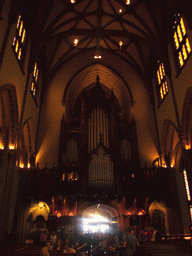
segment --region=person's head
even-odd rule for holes
[[[42,256],[48,256],[49,255],[47,247],[43,247],[40,254]]]

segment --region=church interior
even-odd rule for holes
[[[69,234],[80,230],[86,232],[107,232],[111,230],[123,231],[131,226],[136,230],[144,229],[149,226],[157,230],[165,237],[191,237],[192,204],[190,191],[192,191],[192,97],[191,76],[192,60],[191,56],[192,38],[192,2],[187,0],[41,0],[26,1],[22,0],[1,0],[0,5],[0,184],[0,205],[1,209],[0,228],[0,242],[10,233],[19,242],[23,242],[34,232],[45,229],[59,231],[64,228]]]

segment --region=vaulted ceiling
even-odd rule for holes
[[[54,1],[41,1],[38,4],[41,10],[37,15],[37,19],[32,26],[32,32],[35,36],[33,41],[34,51],[33,57],[40,53],[41,59],[41,70],[43,75],[44,91],[46,91],[48,85],[53,77],[63,65],[67,65],[69,61],[74,60],[74,63],[86,58],[87,62],[87,67],[82,65],[82,69],[74,67],[74,72],[66,83],[72,85],[74,76],[78,74],[79,88],[88,86],[99,74],[101,83],[105,84],[105,82],[110,76],[110,87],[114,89],[117,97],[121,97],[118,91],[118,84],[122,83],[123,78],[116,72],[121,69],[121,65],[126,65],[136,72],[150,91],[154,51],[154,46],[163,43],[159,40],[166,31],[165,27],[166,21],[164,18],[165,4],[163,0],[157,7],[153,1],[135,0],[98,0],[56,0]],[[154,12],[155,10],[162,14],[161,27],[158,27],[157,18]],[[96,53],[101,55],[103,59],[93,59]],[[99,64],[103,64],[96,67],[88,68],[88,66]],[[109,62],[109,55],[114,57]],[[128,85],[124,81],[125,89]],[[84,73],[86,68],[86,79]],[[77,89],[78,93],[82,90]],[[64,94],[68,93],[65,90]],[[98,73],[98,67],[100,72]]]

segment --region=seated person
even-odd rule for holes
[[[72,245],[68,243],[65,243],[64,245],[64,249],[63,253],[76,253],[76,250],[72,248]]]
[[[60,238],[58,240],[57,238],[56,250],[61,250],[62,244],[61,246],[62,242]]]
[[[50,243],[47,243],[46,246],[43,247],[40,252],[40,256],[50,256],[48,248]]]
[[[55,248],[56,247],[57,239],[57,234],[56,236],[55,231],[52,231],[50,236],[49,239],[50,242],[52,247]]]

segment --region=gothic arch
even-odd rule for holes
[[[161,151],[163,155],[162,156],[162,166],[164,167],[169,166],[174,167],[175,162],[174,155],[174,151],[179,141],[179,136],[177,127],[175,126],[173,122],[169,120],[165,120],[163,125],[163,129],[161,143]]]
[[[32,119],[30,118],[28,119],[27,119],[23,125],[22,129],[20,145],[20,167],[29,167],[35,165],[34,160],[35,145],[34,133]]]
[[[157,214],[160,216],[161,224],[165,226],[161,228],[163,229],[158,231],[165,231],[167,235],[168,234],[169,234],[168,218],[167,213],[167,209],[165,205],[165,204],[159,202],[155,200],[154,203],[153,201],[149,207],[149,213],[151,221],[152,226],[153,224],[156,225],[157,223],[155,224],[153,223],[154,219],[154,215],[158,215]]]

